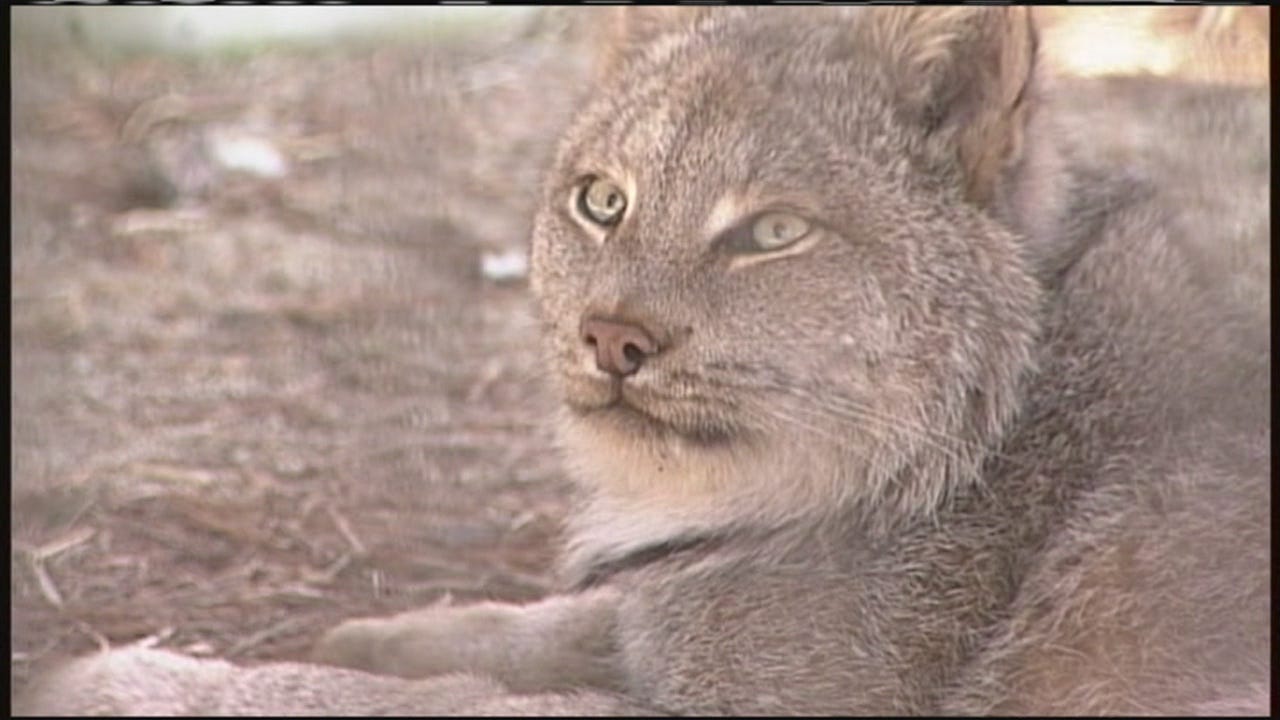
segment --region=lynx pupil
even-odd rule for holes
[[[756,220],[752,229],[752,238],[756,246],[764,250],[770,250],[782,248],[795,242],[807,235],[810,229],[808,222],[797,216],[785,213],[768,213]]]
[[[590,220],[598,224],[608,226],[616,224],[621,217],[626,207],[626,198],[622,190],[615,184],[606,180],[597,178],[591,181],[583,190],[580,197],[580,210]]]

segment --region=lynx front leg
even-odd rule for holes
[[[167,651],[130,647],[78,658],[41,679],[15,705],[16,714],[39,716],[89,715],[160,716],[249,716],[342,715],[348,716],[521,715],[651,715],[655,712],[620,695],[595,691],[517,695],[492,679],[458,673],[417,681],[371,675],[352,670],[297,663],[277,663],[242,668],[220,660],[192,658]]]
[[[534,692],[589,687],[620,691],[624,688],[618,667],[614,636],[618,595],[612,590],[599,590],[581,594],[556,596],[524,606],[489,602],[463,607],[432,607],[387,618],[369,618],[345,622],[326,634],[314,648],[312,658],[316,662],[413,679],[458,672],[478,673],[498,679],[517,692]]]

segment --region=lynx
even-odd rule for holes
[[[637,9],[617,17],[595,91],[563,139],[534,226],[531,261],[548,365],[563,403],[558,421],[566,466],[584,492],[563,557],[564,592],[533,604],[442,607],[342,624],[318,642],[314,663],[244,667],[132,647],[76,660],[41,681],[25,707],[41,713],[920,714],[1266,713],[1270,672],[1269,106],[1265,92],[1140,78],[1055,82],[1037,61],[1037,32],[1025,8]]]

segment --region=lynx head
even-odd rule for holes
[[[998,441],[1016,405],[1018,378],[1029,365],[1038,289],[1015,241],[987,213],[1000,171],[1016,158],[1033,41],[1025,10],[956,8],[706,9],[690,13],[665,8],[626,14],[590,101],[562,142],[534,228],[532,284],[544,325],[548,362],[564,402],[561,437],[577,479],[613,497],[681,513],[795,512],[849,506],[931,509],[953,484],[973,477],[984,454]]]

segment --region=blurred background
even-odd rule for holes
[[[220,7],[194,6],[136,7],[66,7],[18,9],[14,29],[28,35],[63,36],[83,46],[141,51],[206,52],[238,48],[248,51],[277,48],[285,44],[330,43],[373,38],[384,41],[429,39],[433,36],[470,31],[485,32],[495,27],[519,24],[535,12],[535,7],[464,7],[242,6]]]
[[[387,613],[435,602],[534,599],[549,590],[555,538],[569,501],[547,421],[554,408],[538,378],[536,331],[526,296],[524,252],[540,178],[558,132],[586,91],[593,59],[614,32],[602,8],[20,7],[11,12],[12,157],[11,334],[11,687],[17,689],[44,663],[95,647],[141,640],[195,654],[245,660],[299,658],[319,633],[345,617]],[[1197,82],[1268,85],[1268,8],[1039,8],[1046,57],[1066,74],[1153,73]]]

